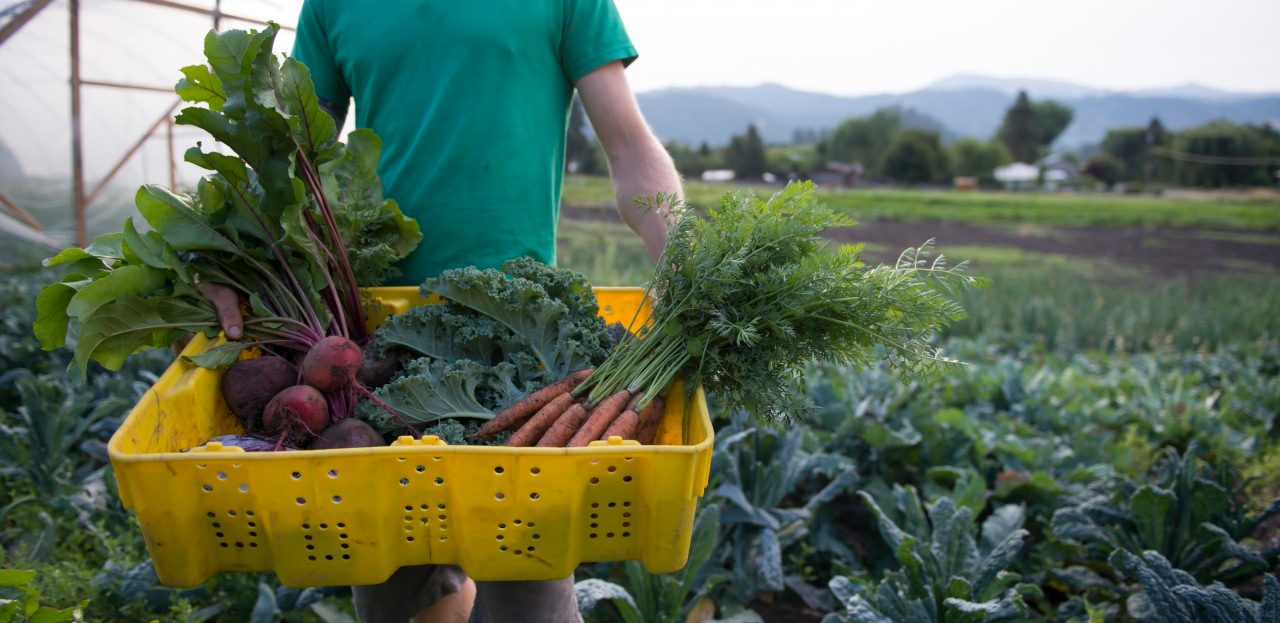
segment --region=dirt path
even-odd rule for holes
[[[895,259],[898,250],[919,244],[928,238],[934,238],[942,248],[960,246],[1008,247],[1031,252],[1081,257],[1135,267],[1165,276],[1207,276],[1229,272],[1280,273],[1280,234],[1250,230],[1114,227],[1052,227],[1036,225],[996,226],[944,221],[870,221],[861,223],[856,228],[832,231],[834,239],[848,242],[857,241],[884,247],[884,251],[867,253],[874,259],[887,262]],[[613,209],[565,205],[561,211],[563,216],[574,219],[621,222]]]

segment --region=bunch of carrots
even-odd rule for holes
[[[645,400],[645,394],[622,389],[593,404],[574,391],[594,372],[590,369],[578,371],[519,400],[497,414],[475,433],[477,437],[488,437],[502,431],[516,429],[506,442],[507,447],[585,447],[592,441],[608,439],[613,436],[635,440],[645,445],[653,444],[665,405],[663,397]]]

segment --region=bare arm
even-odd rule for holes
[[[605,65],[584,76],[576,84],[588,116],[606,154],[618,209],[624,221],[641,237],[650,256],[657,262],[666,243],[669,212],[666,205],[660,212],[647,211],[634,203],[636,197],[652,198],[660,192],[683,199],[681,180],[668,153],[645,123],[625,75],[621,61]]]

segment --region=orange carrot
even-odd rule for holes
[[[537,443],[537,447],[565,447],[566,443],[579,429],[588,416],[586,409],[580,404],[575,404],[567,409],[550,427]]]
[[[622,390],[602,400],[593,408],[585,421],[569,441],[567,447],[585,447],[592,441],[598,440],[599,436],[625,408],[632,394],[626,390]]]
[[[665,401],[662,397],[658,397],[647,405],[644,410],[640,413],[640,422],[636,434],[636,440],[645,445],[651,445],[656,437],[657,430],[665,410]]]
[[[508,439],[505,445],[522,447],[534,445],[546,431],[574,402],[573,396],[569,393],[563,393],[552,400],[540,409],[519,429]]]
[[[473,436],[480,437],[487,437],[520,424],[560,395],[570,392],[591,374],[593,370],[587,369],[574,372],[562,379],[528,395],[504,409],[478,429]]]
[[[639,421],[639,415],[633,410],[628,409],[624,411],[615,419],[601,436],[601,439],[606,440],[613,436],[617,436],[623,439],[634,439],[634,434]]]

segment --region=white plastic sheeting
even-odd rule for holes
[[[75,241],[72,198],[69,1],[55,0],[0,46],[0,189],[42,224],[48,235],[65,243]],[[202,39],[213,25],[211,16],[134,0],[80,0],[80,72],[82,80],[171,88],[179,78],[179,67],[202,62]],[[118,161],[177,100],[176,94],[88,85],[81,86],[85,193],[91,192]],[[170,153],[163,123],[130,159],[86,211],[88,236],[119,229],[125,217],[133,213],[132,196],[141,183],[170,184]],[[302,0],[223,0],[219,5],[222,13],[294,26]],[[174,149],[179,185],[192,185],[201,172],[182,162],[182,152],[199,140],[208,140],[201,131],[179,126],[174,129]],[[15,234],[25,226],[0,211],[0,244],[33,239],[30,232]],[[277,52],[288,52],[293,43],[292,31],[283,31],[276,40]],[[223,16],[220,29],[260,27]],[[214,0],[180,0],[184,5],[213,11]],[[0,14],[26,2],[0,0]]]

